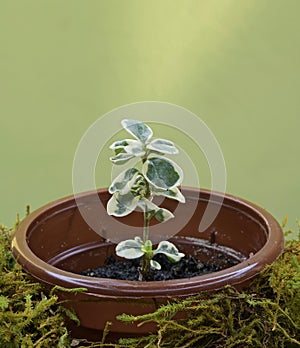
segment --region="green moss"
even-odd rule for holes
[[[189,347],[193,348],[206,347],[216,348],[221,347],[286,347],[300,347],[300,237],[298,241],[288,241],[283,255],[272,265],[267,267],[251,284],[244,292],[239,292],[229,286],[214,294],[200,294],[194,297],[164,305],[154,313],[136,317],[126,315],[122,315],[120,319],[127,322],[136,322],[142,325],[146,322],[156,322],[158,329],[156,333],[138,339],[121,339],[117,345],[104,343],[109,325],[101,342],[88,345],[84,347],[114,347],[118,348],[159,347],[179,348]],[[65,313],[76,319],[73,313],[66,313],[65,309],[60,305],[54,289],[48,292],[28,277],[15,262],[11,253],[10,246],[13,230],[0,225],[0,348],[53,347],[71,347],[72,340],[69,336],[65,323]],[[75,347],[83,347],[80,339]],[[184,312],[185,316],[179,315]]]
[[[244,292],[239,292],[229,286],[215,294],[203,294],[175,303],[166,304],[154,313],[137,317],[123,315],[119,318],[128,322],[139,322],[141,326],[146,322],[155,322],[158,327],[157,334],[139,339],[121,340],[122,347],[178,347],[182,348],[189,347],[193,348],[204,347],[216,348],[221,347],[286,347],[300,347],[300,256],[300,237],[298,241],[288,241],[284,253],[274,264],[267,267],[252,283]],[[175,316],[183,312],[187,313],[185,318],[174,320]]]
[[[21,269],[12,256],[10,245],[13,231],[0,225],[0,280],[1,284],[0,293],[0,347],[6,348],[46,347],[66,347],[70,346],[70,339],[65,325],[65,321],[62,308],[58,304],[58,299],[56,295],[49,296],[49,294],[44,293],[41,285],[32,281]]]

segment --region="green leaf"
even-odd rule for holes
[[[142,251],[147,254],[149,253],[152,253],[153,252],[152,248],[152,244],[151,240],[146,240],[144,244],[143,242]]]
[[[120,173],[113,181],[110,187],[109,188],[109,193],[113,194],[114,192],[119,191],[123,194],[124,194],[130,191],[131,186],[134,182],[136,177],[139,172],[136,168],[130,168]]]
[[[144,255],[144,253],[142,250],[143,245],[142,241],[139,237],[135,237],[134,241],[133,239],[132,239],[120,242],[116,247],[116,254],[121,257],[123,257],[129,259],[134,259],[140,257]]]
[[[119,165],[124,164],[130,160],[130,159],[134,158],[134,155],[121,152],[122,153],[119,153],[115,156],[114,157],[110,157],[110,160],[115,164]]]
[[[175,146],[173,142],[163,139],[154,139],[147,145],[147,149],[164,154],[176,154],[179,152],[177,148]]]
[[[162,269],[161,268],[161,265],[156,261],[154,260],[150,260],[150,264],[151,268],[158,270]]]
[[[157,248],[154,252],[154,255],[160,253],[162,253],[166,255],[172,262],[178,262],[181,258],[185,256],[185,254],[179,252],[175,245],[172,243],[168,241],[163,241],[161,242],[160,242]]]
[[[116,156],[121,153],[125,153],[125,152],[124,148],[118,148],[114,150],[115,153],[115,157]]]
[[[135,196],[132,194],[130,192],[124,195],[120,194],[119,192],[115,192],[110,199],[107,204],[107,211],[109,215],[117,216],[118,217],[122,217],[127,215],[131,213],[137,206],[139,200],[139,196]]]
[[[129,119],[123,119],[121,123],[125,130],[132,134],[135,138],[139,140],[143,143],[145,143],[152,137],[153,133],[150,127],[142,122],[140,121]]]
[[[144,164],[142,170],[143,174],[149,183],[157,188],[164,189],[169,189],[179,185],[182,181],[183,175],[181,168],[177,164],[170,160],[162,157],[153,157],[146,160]]]
[[[170,199],[173,199],[178,201],[182,203],[185,203],[185,198],[181,192],[178,188],[179,187],[174,187],[171,189],[165,190],[161,190],[154,187],[153,186],[152,191],[153,195],[160,196],[164,196]]]

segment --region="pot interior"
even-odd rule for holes
[[[137,211],[119,220],[106,214],[105,207],[111,194],[103,190],[98,193],[85,194],[77,201],[73,198],[66,199],[55,205],[44,208],[31,222],[26,232],[26,240],[31,251],[42,260],[54,266],[68,271],[75,272],[102,264],[107,256],[114,253],[115,243],[109,242],[109,238],[117,241],[136,237],[137,233],[142,233],[143,215]],[[150,238],[155,242],[172,238],[177,231],[175,241],[183,252],[197,254],[197,243],[214,244],[208,248],[207,256],[200,256],[206,260],[211,252],[227,252],[226,247],[233,249],[231,256],[241,261],[257,252],[265,245],[268,238],[268,226],[262,215],[257,211],[243,202],[226,197],[220,204],[220,195],[214,194],[210,197],[210,192],[206,191],[201,192],[190,189],[182,189],[186,199],[186,204],[179,204],[175,201],[165,200],[160,204],[174,212],[175,218],[163,224],[152,223],[150,230]],[[201,220],[210,199],[210,204],[221,209],[211,225],[203,232],[198,231]],[[193,251],[188,241],[194,239]],[[104,206],[99,211],[99,203]],[[216,245],[221,246],[218,251]]]
[[[115,243],[103,241],[105,242],[95,242],[77,246],[64,252],[58,254],[48,261],[49,264],[63,270],[71,272],[78,273],[87,269],[91,269],[96,268],[105,264],[106,259],[113,255],[117,261],[122,259],[117,257],[115,251]],[[211,264],[215,266],[219,266],[224,269],[241,262],[247,259],[247,257],[239,252],[231,248],[222,246],[217,244],[213,244],[208,241],[194,238],[175,237],[170,239],[171,242],[175,244],[180,251],[185,253],[185,255],[190,255],[202,261],[202,263]]]

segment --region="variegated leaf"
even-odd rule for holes
[[[147,149],[164,154],[176,154],[179,152],[177,148],[175,146],[173,142],[163,139],[154,139],[147,145]]]
[[[183,177],[183,173],[180,167],[174,162],[170,160],[163,157],[153,157],[148,159],[147,159],[143,165],[142,171],[145,177],[150,184],[157,188],[162,189],[169,189],[179,185],[182,181]]]
[[[141,198],[138,204],[144,211],[150,212],[152,211],[154,212],[158,210],[159,208],[158,206],[148,199],[146,198]]]
[[[126,147],[128,145],[132,142],[136,140],[130,139],[123,139],[125,140],[116,141],[109,146],[109,148],[113,150]]]
[[[131,154],[137,157],[141,157],[145,155],[145,147],[141,142],[137,140],[133,140],[131,143],[126,146],[125,146],[124,150],[127,151],[125,152]]]
[[[151,268],[155,269],[156,270],[161,270],[161,266],[158,262],[154,260],[150,260],[150,264]]]
[[[120,165],[124,164],[130,160],[130,159],[134,158],[134,155],[121,152],[122,153],[120,153],[113,157],[110,157],[110,160],[115,164]]]
[[[118,217],[122,217],[127,215],[131,213],[137,206],[139,199],[138,195],[137,197],[130,193],[124,194],[126,195],[122,195],[118,192],[115,192],[110,199],[107,204],[107,211],[109,215],[117,216]]]
[[[142,143],[146,143],[152,137],[153,133],[151,128],[147,125],[140,121],[129,119],[123,119],[121,123],[125,130],[129,132],[131,134],[137,139],[141,141]]]
[[[153,187],[152,191],[153,195],[160,196],[164,196],[170,199],[173,199],[178,201],[182,203],[185,203],[185,198],[181,192],[178,187],[173,187],[172,189],[166,190],[161,190],[154,187]]]
[[[168,241],[164,241],[160,242],[157,248],[154,252],[154,254],[162,253],[166,255],[172,262],[177,262],[186,255],[184,254],[179,252],[176,246],[172,243]]]
[[[143,243],[139,237],[134,238],[136,239],[132,239],[120,242],[116,247],[116,254],[121,257],[124,257],[128,259],[133,259],[138,258],[144,255],[144,253],[142,250]]]
[[[155,218],[160,222],[165,222],[172,218],[174,218],[174,215],[168,210],[164,208],[159,208],[159,210],[155,212]]]
[[[174,217],[174,215],[168,210],[164,208],[161,208],[155,204],[151,201],[145,198],[142,199],[141,198],[138,204],[143,210],[149,212],[147,213],[152,213],[152,217],[153,216],[160,222],[165,222]]]
[[[134,182],[136,177],[139,172],[136,168],[130,168],[120,173],[113,181],[109,188],[109,193],[113,194],[114,192],[119,191],[123,194],[129,192],[131,186]]]

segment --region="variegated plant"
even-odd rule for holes
[[[160,222],[166,221],[175,216],[168,210],[160,207],[152,202],[154,196],[163,196],[184,203],[185,199],[178,187],[182,183],[183,173],[181,169],[176,163],[165,157],[165,155],[172,155],[178,153],[178,149],[174,146],[173,142],[163,139],[152,139],[153,133],[151,128],[142,122],[135,120],[124,119],[122,123],[123,128],[136,139],[126,139],[114,142],[110,147],[115,152],[115,156],[110,158],[113,163],[118,165],[123,164],[134,158],[140,160],[137,166],[125,170],[116,177],[109,188],[109,191],[112,195],[107,205],[107,211],[109,215],[113,215],[117,217],[122,217],[127,215],[134,211],[137,207],[141,208],[144,213],[144,226],[142,238],[138,236],[133,239],[123,241],[118,244],[116,248],[117,255],[129,259],[133,259],[142,257],[142,266],[140,274],[140,279],[147,279],[150,268],[161,269],[161,265],[156,261],[152,259],[154,255],[161,253],[165,254],[171,261],[177,262],[185,255],[179,252],[175,245],[168,241],[162,241],[154,251],[151,240],[149,238],[149,226],[150,220],[154,217]]]

